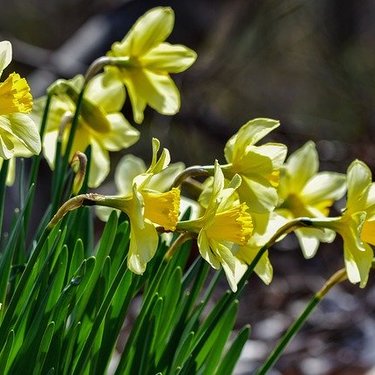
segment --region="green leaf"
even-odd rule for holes
[[[120,284],[113,298],[111,307],[107,315],[106,322],[106,326],[103,335],[101,350],[98,360],[96,371],[98,374],[105,373],[106,368],[110,361],[112,352],[125,319],[126,313],[134,295],[134,290],[137,283],[133,280],[140,277],[128,272],[127,271]]]
[[[50,346],[52,339],[55,327],[55,323],[53,321],[48,324],[41,341],[38,352],[37,356],[33,373],[33,375],[36,375],[41,374],[44,362]]]
[[[216,375],[223,375],[232,374],[235,367],[241,354],[243,348],[245,344],[248,339],[250,332],[250,326],[245,326],[239,333],[231,345],[229,349],[223,358],[215,374]]]
[[[0,374],[6,374],[6,371],[9,366],[8,361],[9,356],[12,350],[14,339],[14,330],[10,330],[7,336],[5,344],[2,349],[0,355]]]
[[[70,262],[68,276],[68,280],[70,280],[81,265],[84,258],[84,251],[82,239],[78,238],[75,243],[74,249],[72,255]]]
[[[210,335],[205,342],[196,358],[197,366],[199,369],[204,362],[203,373],[208,374],[214,373],[217,367],[221,357],[221,354],[224,349],[225,345],[232,330],[234,325],[238,308],[238,301],[233,303],[229,306],[227,311],[219,322],[215,326],[214,330],[212,331]]]
[[[83,294],[78,302],[76,312],[78,321],[83,316],[92,293],[95,288],[96,283],[100,275],[102,266],[105,260],[109,253],[114,241],[116,233],[117,223],[117,215],[113,211],[109,218],[101,237],[98,250],[96,256],[96,260],[95,267],[91,275],[90,280],[87,286],[84,294]]]

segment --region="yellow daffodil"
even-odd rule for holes
[[[161,114],[170,115],[177,113],[180,107],[180,94],[169,74],[182,72],[192,65],[196,58],[196,53],[182,45],[171,45],[165,41],[172,31],[174,24],[174,11],[168,7],[158,7],[149,11],[138,20],[122,41],[113,44],[108,56],[126,58],[127,62],[121,67],[110,67],[106,69],[110,76],[114,75],[125,84],[131,101],[135,123],[142,123],[146,105],[150,106]]]
[[[232,178],[234,174],[239,174],[242,178],[242,183],[238,190],[241,200],[247,203],[251,213],[262,213],[266,214],[274,210],[278,200],[277,189],[279,178],[279,171],[286,157],[287,149],[285,145],[277,143],[269,143],[259,146],[254,145],[274,129],[279,126],[279,122],[271,119],[258,118],[250,121],[241,127],[239,131],[229,139],[225,147],[225,157],[228,164],[222,167],[225,177]]]
[[[342,217],[336,218],[328,218],[314,223],[315,226],[323,226],[337,231],[343,239],[344,253],[344,258],[348,279],[353,283],[360,283],[360,288],[366,285],[374,254],[370,245],[375,245],[375,185],[372,181],[371,171],[366,164],[356,159],[349,167],[347,173],[347,183],[348,187],[346,208],[343,213]]]
[[[290,155],[282,171],[279,186],[279,196],[280,200],[276,212],[287,219],[291,219],[301,217],[322,218],[327,216],[331,207],[335,201],[343,197],[346,190],[346,178],[343,174],[332,172],[318,172],[319,168],[319,161],[314,142],[309,141],[302,147]],[[334,231],[312,228],[303,228],[295,230],[295,233],[298,239],[305,258],[309,258],[315,255],[320,242],[333,242],[335,235]]]
[[[177,165],[167,170],[170,159],[168,150],[164,149],[158,160],[157,155],[160,145],[158,139],[153,139],[153,158],[150,166],[146,171],[142,160],[132,156],[128,156],[121,160],[121,164],[116,173],[116,184],[120,190],[120,195],[107,197],[99,204],[123,211],[128,215],[131,229],[128,257],[128,267],[133,273],[141,274],[145,271],[147,263],[153,258],[158,245],[158,235],[155,225],[162,227],[167,231],[174,231],[178,220],[180,197],[180,191],[177,187],[170,190],[170,185],[181,166]],[[102,211],[100,217],[105,216]]]
[[[24,157],[29,157],[35,154],[39,154],[41,149],[40,137],[37,127],[32,119],[27,114],[31,111],[33,103],[29,87],[26,79],[22,78],[16,73],[11,73],[4,81],[0,83],[0,158],[4,159],[8,159],[19,156]],[[10,42],[3,40],[0,44],[0,76],[6,67],[10,64],[12,57],[12,48]]]
[[[223,266],[229,285],[233,291],[237,291],[237,283],[247,266],[237,258],[235,254],[238,247],[247,243],[252,233],[253,227],[252,220],[247,207],[246,203],[240,203],[236,191],[241,183],[241,176],[235,175],[227,188],[224,187],[224,176],[219,165],[216,160],[214,168],[214,177],[208,205],[202,217],[192,220],[179,222],[177,228],[198,234],[198,245],[201,256],[214,268],[218,269]]]
[[[85,90],[82,107],[72,148],[70,154],[70,159],[78,151],[84,152],[89,145],[91,146],[91,165],[89,173],[89,187],[97,187],[109,173],[110,165],[109,151],[118,151],[134,144],[139,138],[139,132],[130,125],[121,112],[125,99],[125,93],[123,85],[117,81],[105,82],[103,73],[90,80]],[[43,143],[44,154],[51,168],[54,167],[56,147],[56,141],[62,133],[63,147],[65,147],[68,139],[72,117],[76,109],[75,101],[83,84],[83,77],[77,76],[72,80],[63,82],[65,89],[60,94],[53,97],[47,123],[46,132]],[[41,98],[35,104],[34,116],[40,120],[44,110],[45,98]]]

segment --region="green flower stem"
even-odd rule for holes
[[[42,150],[39,155],[33,157],[32,162],[30,175],[27,187],[30,189],[32,185],[36,185],[40,164],[42,157]],[[43,146],[43,140],[45,132],[47,122],[49,110],[52,98],[52,94],[48,93],[41,123],[40,128],[40,139]],[[33,189],[32,195],[29,201],[28,205],[25,209],[24,222],[25,234],[27,231],[29,220],[31,214],[32,208],[34,201],[34,197],[36,189]]]
[[[48,93],[41,123],[40,128],[40,135],[41,143],[43,142],[47,121],[50,106],[52,98],[52,95]],[[39,169],[40,163],[42,156],[42,151],[40,154],[33,158],[31,170],[30,177],[28,185],[30,187],[31,185],[36,183],[36,179]],[[30,200],[33,201],[33,199]]]
[[[47,226],[48,229],[52,229],[67,213],[76,209],[82,206],[89,206],[96,205],[109,206],[105,203],[106,197],[102,195],[94,193],[86,193],[88,194],[83,194],[75,196],[64,203],[57,211],[50,221]]]
[[[4,206],[6,191],[6,182],[9,164],[9,160],[3,160],[0,173],[0,187],[1,185],[0,194],[0,240],[1,238],[3,221],[4,211]]]
[[[57,207],[59,206],[63,191],[64,185],[65,172],[68,166],[69,162],[69,156],[72,148],[75,135],[79,120],[80,111],[82,106],[83,98],[87,82],[85,82],[79,94],[76,105],[76,111],[75,111],[70,130],[67,145],[65,149],[63,158],[60,165],[55,165],[56,170],[55,171],[56,177],[55,190],[53,194],[53,200],[52,209],[51,213],[53,214],[57,211]],[[58,153],[58,147],[55,152]]]
[[[172,187],[180,187],[185,180],[192,177],[203,176],[209,176],[210,174],[204,166],[192,166],[187,168],[176,177],[172,185]]]
[[[165,258],[163,259],[170,260],[177,250],[187,241],[193,238],[194,238],[194,234],[190,232],[185,232],[179,235],[179,236],[173,243],[169,248],[164,257]]]
[[[19,300],[29,278],[32,272],[36,262],[43,248],[43,246],[48,237],[51,232],[49,228],[46,228],[38,241],[38,242],[29,259],[13,294],[6,310],[0,326],[0,342],[6,338],[7,331],[10,325],[13,314]],[[4,342],[1,343],[4,344]]]
[[[124,68],[132,66],[131,65],[130,58],[128,57],[116,57],[102,56],[94,61],[89,67],[85,75],[85,81],[86,83],[91,79],[98,73],[106,66],[109,65],[116,66]]]
[[[277,230],[277,231],[271,238],[258,252],[251,263],[250,263],[248,268],[238,284],[238,291],[235,293],[239,294],[243,289],[246,284],[248,279],[254,270],[257,264],[266,251],[272,246],[276,243],[279,238],[299,228],[304,227],[308,227],[312,226],[311,219],[306,217],[302,217],[291,220],[282,227]]]
[[[315,308],[333,286],[346,280],[347,278],[346,269],[341,269],[331,276],[328,280],[323,286],[311,299],[301,314],[293,324],[289,328],[278,343],[274,350],[267,359],[263,365],[256,373],[258,375],[263,375],[267,373],[273,366],[285,349],[291,340],[299,331],[307,319]]]

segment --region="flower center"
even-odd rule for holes
[[[220,241],[229,241],[240,245],[244,245],[248,242],[253,230],[253,225],[251,216],[248,211],[248,207],[245,202],[244,203],[225,211],[217,213],[208,227],[206,231],[208,237]]]
[[[154,223],[162,226],[165,230],[169,230],[174,231],[178,220],[180,199],[180,191],[178,188],[174,188],[169,191],[164,193],[152,192],[146,192],[142,191],[142,195],[144,200],[144,217],[148,219]]]
[[[21,78],[19,74],[15,73],[11,73],[5,81],[0,84],[0,115],[6,115],[14,113],[27,113],[31,111],[33,102],[32,100],[32,96],[30,92],[30,88],[25,78]]]

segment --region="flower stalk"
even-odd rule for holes
[[[302,313],[290,327],[282,337],[270,355],[266,360],[263,365],[256,373],[258,375],[265,375],[273,366],[279,358],[284,351],[286,347],[292,339],[300,330],[303,325],[319,303],[330,290],[336,285],[348,279],[347,278],[346,269],[341,269],[333,274],[322,287],[318,292],[316,292],[307,305]]]

